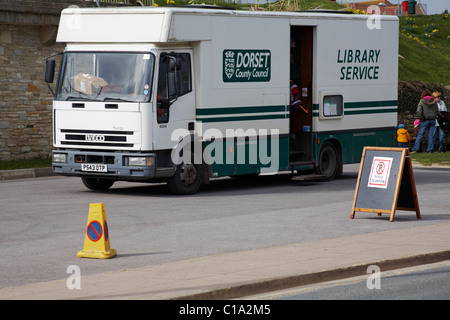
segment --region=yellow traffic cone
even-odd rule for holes
[[[77,252],[77,257],[107,259],[116,256],[116,250],[110,248],[109,236],[104,205],[103,203],[91,203],[90,206],[88,219],[85,238],[84,246],[83,250]]]

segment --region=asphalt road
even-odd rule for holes
[[[115,270],[122,270],[210,255],[339,237],[349,235],[442,223],[450,220],[448,189],[450,168],[415,168],[414,172],[422,219],[417,220],[414,212],[397,211],[394,222],[389,222],[389,214],[379,217],[375,214],[358,212],[353,220],[350,216],[359,165],[345,165],[343,178],[327,182],[303,182],[291,181],[289,175],[265,176],[249,181],[222,179],[214,181],[193,196],[174,196],[168,193],[165,185],[154,185],[131,183],[117,183],[107,192],[95,192],[87,190],[78,178],[52,177],[5,181],[0,181],[0,288],[68,278],[67,269],[71,264],[79,266],[83,276]],[[84,238],[90,203],[104,202],[108,222],[111,246],[119,254],[111,260],[76,258],[77,252],[83,248]]]
[[[376,275],[370,270],[367,275],[338,281],[328,282],[265,294],[254,297],[250,297],[251,299],[274,300],[387,300],[450,300],[450,294],[450,261],[447,261],[439,263],[431,264],[385,272],[381,271]]]

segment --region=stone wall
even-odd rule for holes
[[[62,51],[62,45],[55,43],[57,27],[61,10],[75,4],[80,7],[95,6],[95,1],[69,0],[1,0],[0,5],[0,160],[8,160],[29,159],[37,157],[50,157],[52,148],[52,94],[44,81],[45,65],[45,57],[58,52]]]
[[[26,25],[0,24],[0,31],[0,150],[0,160],[28,159],[38,157],[47,157],[51,154],[52,142],[52,95],[43,79],[45,68],[45,57],[62,50],[61,46],[54,44],[54,39],[45,44],[40,42],[40,26]]]

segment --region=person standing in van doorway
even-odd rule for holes
[[[398,147],[401,148],[408,148],[408,144],[410,140],[410,136],[408,131],[405,128],[404,123],[400,124],[397,131],[397,135]]]
[[[417,107],[416,113],[420,121],[419,131],[413,148],[412,149],[412,153],[417,152],[419,148],[424,134],[427,129],[428,131],[428,136],[427,153],[434,151],[434,145],[436,129],[436,122],[437,116],[441,114],[438,110],[438,107],[435,100],[432,96],[431,92],[427,89],[422,93],[421,98]]]
[[[439,127],[439,123],[436,119],[436,129],[438,137],[438,142],[439,152],[444,151],[444,133],[443,129]],[[441,99],[441,93],[436,91],[435,93],[434,91],[432,95],[435,99],[436,103],[438,107],[439,112],[443,111],[447,112],[447,109],[445,103]]]

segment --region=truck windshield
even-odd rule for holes
[[[145,102],[149,101],[151,94],[152,82],[151,84],[154,65],[154,55],[149,53],[122,53],[100,52],[66,52],[63,56],[56,95],[56,100],[60,100],[64,101],[71,100],[114,101]]]

